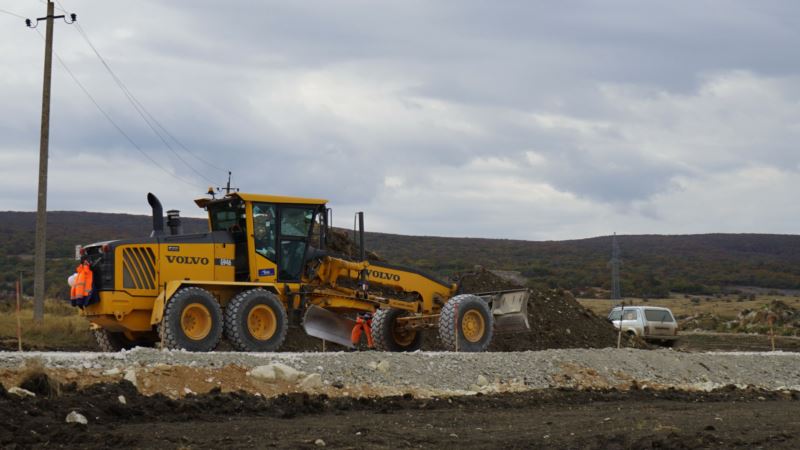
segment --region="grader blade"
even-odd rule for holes
[[[303,327],[308,335],[312,336],[344,346],[354,348],[351,338],[351,334],[356,322],[341,316],[333,312],[315,305],[311,305],[307,310],[303,320]]]
[[[495,294],[492,300],[492,313],[494,317],[494,322],[495,332],[499,334],[522,332],[530,330],[530,326],[528,320],[527,309],[530,293],[527,289],[526,290],[510,291]]]

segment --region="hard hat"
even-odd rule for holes
[[[68,283],[70,287],[74,287],[76,279],[78,275],[79,274],[75,273],[68,278]]]

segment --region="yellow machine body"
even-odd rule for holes
[[[139,240],[113,241],[86,246],[90,254],[98,255],[101,260],[97,265],[100,282],[97,302],[83,308],[81,313],[95,326],[113,332],[122,332],[130,339],[136,338],[153,339],[157,327],[162,320],[166,304],[182,287],[198,286],[211,293],[223,308],[236,295],[247,290],[260,287],[274,293],[287,310],[297,310],[312,304],[338,313],[373,312],[380,307],[396,308],[419,315],[437,314],[447,300],[456,293],[456,285],[440,281],[414,270],[384,264],[349,260],[344,257],[324,255],[309,261],[303,260],[302,275],[289,280],[281,279],[282,269],[275,260],[264,256],[257,249],[253,208],[280,210],[283,217],[312,210],[317,222],[305,236],[280,235],[278,245],[293,246],[310,245],[314,226],[327,226],[326,200],[292,197],[248,194],[236,192],[219,199],[198,199],[195,203],[209,211],[209,232],[197,234],[159,235]],[[233,224],[225,231],[215,224],[216,205],[236,205],[226,217],[232,217]],[[367,291],[357,286],[357,280],[367,281]]]

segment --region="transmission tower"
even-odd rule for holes
[[[610,261],[612,272],[612,292],[611,299],[622,299],[620,288],[620,249],[616,237],[616,233],[613,234],[612,241],[612,258]]]

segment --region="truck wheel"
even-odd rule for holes
[[[285,340],[288,329],[288,321],[286,311],[276,295],[264,289],[258,288],[239,293],[228,304],[225,311],[225,334],[235,349],[240,351],[269,352],[278,350]]]
[[[491,342],[493,335],[493,317],[487,303],[477,296],[469,294],[455,296],[450,299],[442,309],[439,320],[439,336],[445,347],[451,351],[478,352],[485,351]]]
[[[409,352],[419,350],[422,344],[422,333],[418,331],[400,329],[396,327],[398,319],[407,313],[404,310],[388,308],[390,309],[378,309],[373,316],[371,324],[371,331],[374,345],[377,350],[400,352]]]
[[[121,350],[127,350],[132,348],[135,346],[135,342],[129,340],[122,332],[110,332],[106,329],[101,328],[99,329],[91,330],[101,351],[108,352],[118,352]]]
[[[162,321],[159,327],[160,337],[166,348],[173,349],[183,349],[196,352],[205,352],[213,350],[217,345],[221,337],[223,328],[221,307],[215,297],[207,290],[197,287],[187,287],[179,290],[170,298],[165,307]]]

